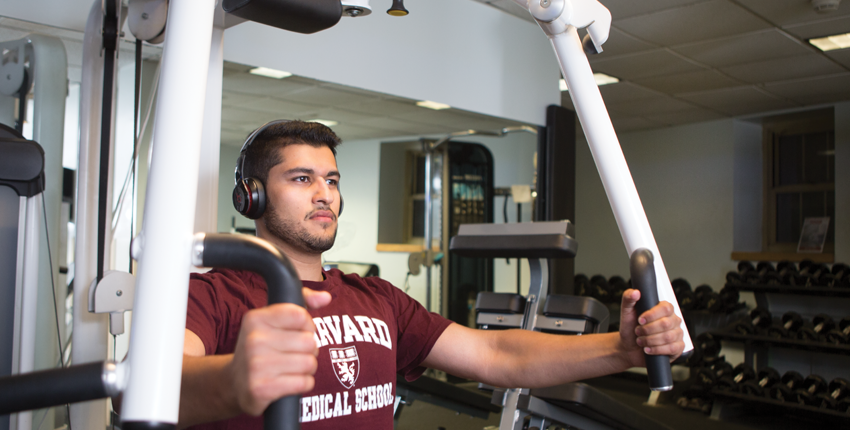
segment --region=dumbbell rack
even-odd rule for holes
[[[814,287],[801,287],[782,285],[770,285],[727,283],[727,287],[754,293],[757,305],[770,311],[775,320],[785,312],[793,310],[809,320],[816,314],[825,313],[837,319],[850,314],[850,289],[844,288]],[[741,342],[744,346],[744,362],[757,371],[768,367],[771,353],[775,358],[794,353],[785,351],[802,351],[795,354],[819,354],[819,361],[826,362],[832,361],[845,363],[850,361],[850,345],[836,345],[831,343],[778,338],[762,335],[745,335],[738,333],[731,327],[711,333],[715,338],[726,341]],[[712,418],[723,419],[738,415],[744,411],[769,413],[781,415],[790,413],[798,417],[839,425],[845,428],[850,424],[850,414],[811,406],[779,401],[765,397],[756,397],[744,394],[716,389],[711,392],[715,399],[711,414]],[[842,367],[842,363],[835,366]]]

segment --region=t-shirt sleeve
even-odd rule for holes
[[[206,279],[193,273],[190,278],[188,303],[187,310],[186,328],[196,334],[204,344],[206,356],[215,354],[218,343],[218,333],[220,333],[222,319],[220,313],[215,287]]]
[[[390,285],[390,290],[396,307],[398,326],[397,349],[397,372],[404,376],[407,381],[412,381],[421,376],[426,369],[420,365],[427,357],[437,340],[452,322],[433,312],[429,312],[418,302],[394,286]]]

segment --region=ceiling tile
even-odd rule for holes
[[[619,83],[601,86],[599,88],[604,101],[607,103],[612,103],[657,97],[659,94],[655,91],[643,87],[630,82],[621,82]],[[568,95],[568,92],[563,93]]]
[[[251,130],[271,120],[280,119],[280,114],[275,112],[251,110],[244,107],[234,108],[223,106],[222,109],[222,118],[227,118],[227,121],[238,122],[242,123]]]
[[[771,96],[759,91],[751,86],[708,91],[704,92],[679,95],[680,98],[711,110],[733,116],[794,107],[794,104],[776,97]]]
[[[775,30],[748,33],[733,37],[675,46],[671,49],[687,57],[704,64],[714,67],[720,67],[784,57],[811,53],[810,49],[791,39]]]
[[[677,94],[704,90],[740,86],[739,82],[712,70],[701,70],[697,71],[672,75],[639,79],[634,80],[638,84],[668,94]]]
[[[616,77],[622,80],[632,80],[643,77],[658,76],[697,70],[701,67],[685,60],[666,50],[660,49],[659,50],[647,51],[635,54],[618,56],[605,59],[594,60],[591,64],[593,71],[605,73]]]
[[[646,115],[645,118],[652,121],[662,123],[666,125],[675,125],[698,122],[713,120],[726,117],[724,115],[704,109],[698,108],[693,108],[680,111],[661,114]]]
[[[748,83],[758,83],[771,82],[845,72],[845,69],[821,55],[812,53],[807,55],[781,58],[727,67],[721,69],[724,73]]]
[[[742,8],[725,0],[713,0],[704,2],[695,3],[672,9],[668,9],[653,13],[620,20],[616,23],[617,27],[643,40],[665,46],[691,42],[739,34],[766,28],[770,25]]]
[[[806,22],[821,21],[825,18],[844,15],[850,15],[850,8],[846,4],[842,6],[836,11],[825,14],[820,14],[815,11],[810,1],[794,0],[737,0],[740,4],[773,23],[782,26]]]
[[[765,90],[805,105],[812,104],[834,102],[850,99],[850,73],[841,73],[833,76],[802,80],[798,80],[786,82],[774,83],[765,85]]]
[[[287,101],[291,101],[316,105],[321,105],[341,107],[360,104],[364,102],[378,99],[378,96],[368,96],[358,93],[341,90],[336,87],[315,87],[307,88],[303,90],[282,95]]]
[[[621,31],[612,25],[609,38],[603,46],[603,52],[597,55],[593,56],[593,59],[603,59],[612,56],[639,52],[654,49],[659,46],[641,41],[630,35]]]
[[[416,106],[414,101],[409,101],[403,102],[392,100],[375,100],[353,106],[347,106],[339,108],[339,110],[346,111],[351,111],[358,113],[369,115],[383,116],[387,116],[405,113],[427,111],[427,109]]]
[[[824,21],[799,25],[789,26],[783,27],[787,32],[803,39],[839,34],[850,32],[850,15]]]
[[[661,127],[665,124],[653,121],[640,117],[612,117],[612,124],[617,134],[630,131],[635,131]]]
[[[290,78],[280,79],[276,79],[252,75],[245,73],[227,76],[223,81],[223,89],[228,91],[265,96],[270,95],[279,95],[304,90],[319,85],[316,83],[310,84],[306,84],[302,81]]]
[[[638,1],[632,0],[603,0],[604,6],[608,8],[611,13],[614,20],[615,21],[633,16],[646,14],[666,9],[678,7],[703,0],[642,0]]]
[[[619,115],[634,116],[642,116],[674,112],[691,109],[695,107],[689,103],[672,98],[672,97],[660,95],[652,98],[624,102],[612,103],[608,105],[608,111]]]
[[[275,97],[264,97],[256,99],[249,104],[241,106],[253,110],[259,110],[275,114],[279,117],[291,119],[302,118],[306,115],[313,115],[323,108],[322,106],[313,104],[299,103]]]
[[[843,50],[838,50],[826,52],[825,55],[837,62],[850,69],[850,49],[841,49]]]

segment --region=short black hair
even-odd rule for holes
[[[336,157],[336,147],[342,143],[341,139],[328,127],[320,123],[295,120],[269,126],[259,134],[255,138],[245,151],[245,160],[242,174],[244,178],[254,178],[259,180],[266,186],[269,171],[283,161],[280,149],[293,144],[305,144],[317,148],[328,147]]]

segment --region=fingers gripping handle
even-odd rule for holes
[[[630,272],[633,286],[639,290],[641,295],[637,305],[638,314],[642,314],[659,303],[659,298],[655,274],[654,261],[651,251],[645,248],[640,248],[633,253],[630,259]],[[645,354],[647,372],[651,391],[669,391],[673,388],[672,373],[668,356],[662,355],[653,355]]]
[[[196,241],[196,256],[202,256],[202,264],[195,264],[204,267],[218,267],[247,270],[260,274],[264,279],[268,287],[268,304],[289,303],[305,306],[304,298],[301,291],[302,285],[296,271],[284,254],[273,245],[259,238],[243,235],[217,234],[206,234],[201,241]],[[300,430],[299,416],[300,396],[295,395],[282,398],[270,404],[264,413],[264,430]]]

